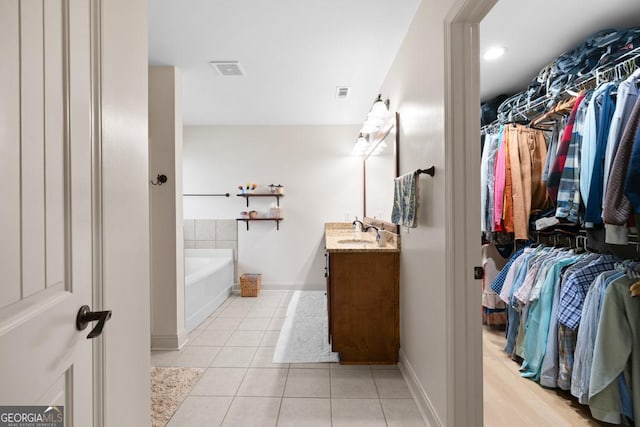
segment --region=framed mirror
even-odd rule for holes
[[[395,112],[395,117],[389,126],[374,138],[373,145],[363,160],[364,187],[363,196],[364,205],[363,209],[364,217],[370,217],[391,223],[391,213],[393,205],[394,189],[394,179],[399,175],[399,114]]]

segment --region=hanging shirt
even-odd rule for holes
[[[578,329],[576,346],[574,357],[574,367],[571,380],[571,394],[576,397],[581,404],[588,404],[589,386],[594,349],[601,309],[601,297],[602,293],[612,281],[621,277],[623,273],[614,270],[601,273],[596,277],[589,289],[585,298],[583,312]]]
[[[506,145],[504,139],[504,133],[498,149],[495,164],[494,202],[493,225],[495,231],[503,231],[502,224],[504,197],[506,166]]]
[[[631,76],[619,84],[617,94],[617,99],[616,106],[610,127],[605,155],[603,183],[603,196],[606,191],[612,163],[625,127],[628,121],[636,101],[640,92],[638,86],[640,82],[640,69],[634,72]]]
[[[546,183],[554,161],[555,161],[559,143],[562,137],[565,119],[555,121],[552,132],[548,148],[548,151],[541,177],[541,180]]]
[[[613,92],[616,88],[616,84],[612,83],[603,85],[605,88],[601,96],[601,106],[598,119],[597,134],[594,158],[592,165],[591,176],[588,197],[585,201],[585,227],[592,228],[596,224],[601,224],[603,192],[602,191],[602,184],[604,177],[604,163],[609,131],[615,108],[615,102]]]
[[[592,414],[596,419],[615,424],[620,424],[621,399],[619,385],[617,379],[620,374],[624,372],[625,378],[631,378],[630,387],[632,391],[633,411],[636,415],[640,413],[640,357],[630,357],[640,354],[640,305],[637,299],[630,295],[629,288],[637,279],[632,279],[625,275],[611,283],[606,291],[602,307],[595,344],[589,386],[589,406]]]
[[[557,198],[557,207],[555,216],[560,219],[566,219],[569,223],[577,224],[579,220],[579,214],[581,202],[579,183],[580,179],[580,151],[584,130],[584,119],[593,93],[590,89],[586,94],[576,114],[573,130],[567,153],[564,170],[563,170],[559,186]]]
[[[581,151],[580,186],[581,197],[584,202],[588,200],[594,163],[596,157],[600,112],[603,105],[604,97],[605,92],[614,84],[608,82],[602,84],[595,90],[587,109],[584,126],[584,135],[582,140]]]
[[[493,290],[489,286],[494,280],[505,265],[507,261],[506,259],[502,257],[494,243],[489,243],[482,246],[482,264],[484,271],[483,279],[482,283],[483,287],[482,304],[483,307],[491,309],[505,309],[505,304]]]
[[[628,170],[625,182],[624,193],[632,205],[633,211],[636,214],[640,214],[640,138],[636,137],[631,153],[631,157],[629,161]],[[635,225],[640,228],[640,223]]]
[[[627,244],[628,240],[628,228],[626,224],[629,217],[632,211],[632,206],[624,192],[625,181],[627,176],[628,168],[632,150],[634,145],[640,138],[637,131],[640,124],[640,97],[634,107],[618,147],[612,166],[606,193],[605,194],[605,208],[603,212],[603,219],[605,224],[606,234],[606,243],[615,244]]]
[[[522,377],[531,378],[537,381],[541,380],[540,379],[542,360],[546,351],[548,334],[553,304],[553,296],[560,280],[560,272],[564,266],[570,265],[578,259],[574,254],[570,256],[556,260],[551,267],[547,275],[538,300],[532,303],[529,309],[526,327],[526,333],[523,346],[523,355],[524,361],[520,369]]]
[[[602,255],[602,256],[576,272],[568,279],[566,284],[561,291],[561,298],[558,313],[559,322],[570,328],[575,330],[579,325],[583,306],[587,291],[595,278],[602,272],[614,269],[615,265],[619,260],[616,256],[610,255]]]
[[[550,200],[554,205],[557,203],[558,189],[564,167],[569,146],[578,109],[584,98],[584,94],[581,94],[576,100],[568,119],[564,132],[563,137],[558,148],[556,158],[547,181],[547,190]]]
[[[481,220],[481,231],[485,233],[493,231],[491,226],[493,216],[489,213],[493,211],[494,174],[495,162],[498,146],[499,134],[487,134],[483,150],[481,164],[481,211],[482,215]]]
[[[505,265],[491,285],[491,289],[495,292],[499,294],[501,291],[505,281],[505,279],[510,270],[512,264],[516,260],[524,253],[525,248],[521,248],[514,253],[509,259]]]

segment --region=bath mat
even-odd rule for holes
[[[164,427],[171,418],[179,406],[186,397],[193,386],[206,369],[196,368],[172,367],[151,367],[151,425],[154,427]]]
[[[338,353],[332,352],[328,339],[327,297],[325,291],[295,291],[287,310],[286,317],[274,352],[273,363],[305,363],[338,362]]]

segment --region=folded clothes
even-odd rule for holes
[[[555,217],[544,217],[535,221],[536,230],[543,230],[554,226],[559,224],[559,220]]]

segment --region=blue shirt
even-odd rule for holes
[[[507,262],[502,270],[498,274],[491,285],[491,289],[498,294],[500,294],[507,274],[511,266],[515,260],[523,254],[525,248],[521,248],[515,252]]]
[[[560,304],[558,310],[558,321],[569,328],[573,330],[577,329],[580,323],[581,313],[585,297],[590,286],[594,279],[602,272],[614,269],[616,262],[620,260],[612,255],[605,255],[593,261],[585,267],[573,273],[561,290]]]
[[[602,224],[603,187],[604,175],[604,166],[608,137],[611,122],[615,109],[615,103],[612,92],[615,88],[615,85],[608,85],[603,93],[597,132],[595,156],[592,166],[591,182],[590,184],[588,198],[585,202],[585,226],[591,227],[595,224]]]
[[[574,364],[572,373],[571,388],[571,393],[578,399],[581,404],[588,404],[589,387],[594,348],[596,339],[603,297],[604,292],[612,281],[622,276],[623,273],[614,270],[602,273],[594,280],[585,297],[583,314],[578,331],[576,346],[574,354]]]
[[[546,351],[548,334],[552,314],[553,300],[556,286],[559,285],[561,269],[575,262],[579,257],[572,255],[565,258],[557,259],[547,274],[541,292],[539,299],[531,303],[528,314],[526,326],[526,333],[523,345],[523,355],[524,361],[520,369],[522,377],[531,378],[539,382],[540,378],[542,362]]]

